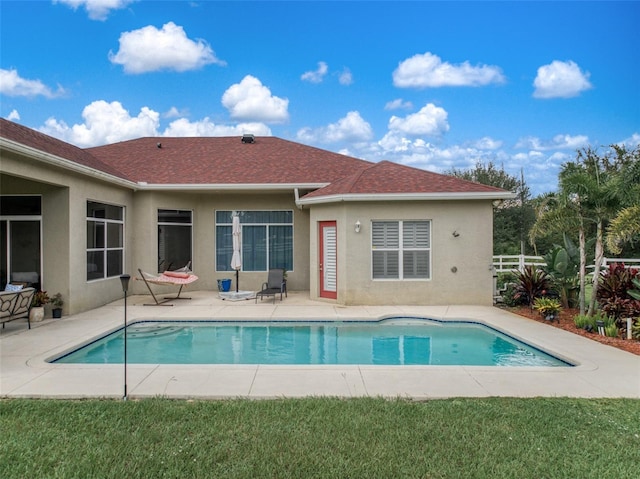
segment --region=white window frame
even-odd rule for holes
[[[214,214],[215,230],[219,227],[227,227],[231,228],[231,223],[226,221],[219,223],[217,220],[218,212],[230,211],[242,215],[246,212],[256,213],[267,212],[286,212],[291,214],[291,222],[275,223],[266,222],[246,223],[241,223],[241,228],[254,226],[265,227],[266,261],[266,270],[245,270],[244,261],[243,257],[243,265],[241,271],[254,272],[264,272],[269,271],[271,259],[270,256],[270,227],[285,226],[291,227],[291,248],[292,254],[291,263],[291,269],[287,269],[287,272],[293,272],[295,267],[295,212],[290,209],[262,209],[260,210],[216,210]],[[217,260],[218,256],[217,247],[218,249],[217,238],[216,241],[216,272],[226,272],[231,271],[226,264],[220,265]]]
[[[370,241],[371,247],[371,279],[374,281],[430,281],[432,277],[432,221],[421,219],[409,219],[405,220],[371,220],[371,237]],[[423,251],[427,252],[428,258],[428,268],[427,277],[414,278],[416,277],[405,278],[404,263],[404,252],[417,252]],[[374,268],[374,253],[382,251],[397,253],[398,267],[398,277],[377,277]],[[426,223],[428,228],[428,246],[424,247],[404,247],[404,223]],[[398,231],[397,245],[387,246],[376,246],[374,243],[374,228],[376,223],[392,223],[397,225]]]
[[[89,270],[89,264],[86,260],[88,252],[103,252],[103,265],[104,269],[102,277],[86,279],[87,282],[93,282],[118,277],[124,273],[126,261],[126,251],[125,245],[126,233],[125,228],[126,208],[121,205],[117,205],[96,200],[87,200],[85,204],[94,203],[109,206],[120,209],[122,213],[122,220],[106,218],[100,218],[92,217],[87,215],[86,219],[87,227],[89,222],[96,223],[100,223],[104,225],[103,231],[104,237],[104,247],[98,248],[92,248],[86,247],[85,259],[86,263],[86,273],[88,276]],[[111,276],[107,276],[108,254],[109,251],[122,251],[121,260],[122,262],[120,272]],[[108,247],[108,224],[118,224],[122,226],[122,246],[116,247]]]

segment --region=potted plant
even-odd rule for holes
[[[36,292],[33,298],[30,313],[30,322],[38,322],[44,320],[44,306],[50,302],[50,299],[46,291],[40,291],[42,290]]]
[[[57,319],[62,317],[62,308],[64,301],[61,293],[57,293],[52,296],[50,302],[52,306],[52,317]]]
[[[545,297],[539,297],[534,300],[533,308],[538,311],[545,320],[552,321],[558,319],[558,315],[561,309],[561,306],[559,301],[553,298]]]

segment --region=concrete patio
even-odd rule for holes
[[[128,322],[153,318],[163,319],[288,320],[323,319],[327,320],[372,319],[395,315],[421,316],[444,320],[464,319],[484,323],[575,364],[570,367],[389,366],[334,365],[326,366],[210,365],[151,365],[129,364],[126,369],[129,398],[157,397],[186,398],[263,398],[321,396],[357,397],[363,396],[406,397],[420,400],[429,398],[502,396],[509,397],[575,397],[594,398],[615,397],[640,398],[640,357],[547,325],[511,314],[497,308],[477,306],[366,306],[344,307],[325,302],[311,301],[306,292],[292,292],[282,301],[222,301],[216,292],[198,291],[187,294],[192,300],[174,301],[172,307],[145,307],[151,296],[133,296],[128,298]],[[123,300],[119,300],[94,310],[60,319],[48,319],[27,329],[26,321],[20,320],[9,323],[0,332],[0,396],[6,398],[118,398],[123,396],[123,365],[50,364],[47,360],[122,324],[124,316]]]

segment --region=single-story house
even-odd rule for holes
[[[508,191],[386,161],[374,163],[273,137],[219,137],[143,138],[83,149],[2,118],[0,122],[0,212],[2,245],[0,275],[2,289],[9,281],[27,281],[50,293],[62,292],[67,315],[87,310],[123,297],[119,275],[138,276],[138,269],[152,273],[179,268],[188,262],[199,279],[193,289],[218,291],[218,279],[236,278],[230,264],[232,253],[232,217],[239,214],[242,234],[242,267],[239,276],[241,290],[258,290],[272,267],[287,270],[287,290],[309,291],[310,297],[343,305],[390,304],[491,304],[493,295],[492,274],[492,227],[493,203],[513,196]],[[129,293],[146,293],[144,282],[132,281]]]

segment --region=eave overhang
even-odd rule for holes
[[[39,149],[27,146],[21,143],[0,137],[0,148],[7,151],[30,158],[32,158],[43,163],[97,179],[126,188],[136,190],[138,185],[134,182],[103,172],[92,167],[86,166],[43,151]]]
[[[316,196],[308,198],[302,198],[296,202],[300,205],[308,205],[347,202],[406,201],[453,201],[476,200],[485,200],[489,201],[498,200],[514,199],[517,196],[511,192],[506,191],[504,192],[449,192],[427,193],[382,193],[329,195],[325,196]]]

